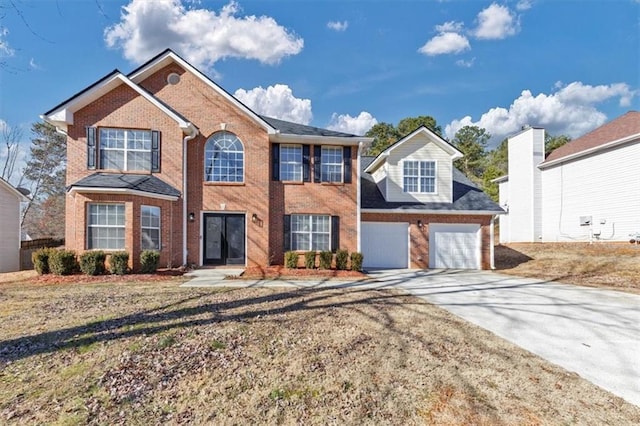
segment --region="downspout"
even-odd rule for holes
[[[190,133],[183,138],[183,165],[182,169],[183,179],[183,240],[183,260],[182,265],[187,266],[187,256],[188,252],[187,247],[187,227],[188,223],[187,202],[187,142],[195,138],[198,133],[197,129],[189,122],[189,127]]]
[[[495,269],[494,247],[495,241],[494,242],[495,236],[495,229],[494,231],[495,222],[498,218],[498,215],[493,215],[491,219],[490,226],[490,269],[493,270]]]
[[[361,247],[361,161],[362,149],[364,145],[361,140],[358,145],[357,156],[357,172],[356,176],[357,182],[356,181],[357,189],[357,218],[356,222],[357,234],[357,245],[356,250],[360,253],[362,252]]]

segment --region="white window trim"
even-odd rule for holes
[[[344,151],[343,147],[339,146],[332,146],[322,145],[321,148],[321,162],[320,166],[321,168],[321,182],[336,183],[344,183]],[[331,166],[339,165],[340,167],[339,180],[331,180],[325,179],[324,170],[324,165],[333,165]],[[339,163],[335,163],[327,162],[323,161],[323,152],[325,148],[336,151],[340,152],[340,159]]]
[[[126,207],[125,203],[103,203],[100,202],[96,203],[88,203],[86,211],[86,221],[85,234],[86,246],[88,250],[118,251],[126,249]],[[96,247],[90,247],[89,228],[114,228],[123,229],[125,233],[125,237],[123,243],[123,247],[119,248],[112,249]],[[97,206],[100,205],[119,205],[123,206],[123,214],[125,223],[122,225],[91,225],[90,222],[91,210],[91,206]]]
[[[102,157],[101,152],[104,151],[123,152],[123,156],[124,160],[123,165],[125,166],[120,170],[127,171],[141,171],[150,172],[152,169],[152,147],[151,147],[153,135],[151,130],[108,127],[100,127],[98,130],[98,159],[100,160],[100,164],[98,164],[98,169],[105,170],[104,165],[102,164]],[[123,149],[117,148],[104,147],[102,140],[102,132],[107,130],[120,131],[124,131],[124,145]],[[128,148],[127,140],[128,138],[128,132],[143,132],[148,133],[149,137],[150,147],[148,150],[140,149],[132,149]],[[148,153],[149,157],[149,169],[130,169],[128,166],[128,152],[137,152]]]
[[[279,148],[280,149],[279,158],[279,173],[281,181],[298,182],[304,182],[303,152],[303,148],[301,144],[281,144]],[[283,164],[299,165],[300,169],[300,180],[295,180],[283,179]],[[283,158],[282,151],[283,148],[298,148],[300,152],[299,162],[283,162]]]
[[[291,217],[290,244],[291,250],[296,251],[312,251],[313,241],[313,217],[325,217],[329,220],[328,224],[329,230],[327,233],[321,232],[315,232],[315,234],[320,234],[325,235],[326,233],[329,237],[328,241],[329,247],[324,250],[314,250],[317,251],[330,251],[332,242],[332,228],[331,215],[321,214],[292,214]],[[297,232],[293,230],[293,223],[294,217],[305,217],[309,218],[309,231],[305,232]],[[294,237],[293,239],[294,234],[305,234],[309,236],[309,246],[306,248],[293,248]]]
[[[140,210],[141,211],[140,218],[140,229],[141,249],[144,250],[143,245],[144,229],[158,230],[158,247],[150,250],[161,251],[162,245],[162,233],[161,235],[162,227],[162,209],[158,206],[145,205],[141,205]],[[143,226],[142,221],[142,212],[143,208],[148,208],[157,209],[158,213],[158,220],[159,222],[157,227],[149,226]]]
[[[244,144],[236,134],[229,132],[218,132],[209,137],[205,143],[204,175],[205,182],[212,183],[220,183],[224,184],[229,183],[233,184],[234,183],[239,184],[245,182],[246,164],[245,157],[245,148]],[[214,147],[216,142],[213,138],[221,134],[232,135],[242,147],[242,151],[229,151],[232,152],[242,152],[242,175],[240,181],[231,181],[213,180],[209,180],[209,176],[207,173],[207,146],[211,141]],[[212,154],[216,150],[211,149]],[[211,165],[213,172],[213,162]]]
[[[402,171],[402,192],[409,194],[420,194],[437,195],[438,185],[438,165],[436,160],[418,160],[408,159],[402,161],[400,166]],[[408,162],[415,162],[419,163],[423,162],[430,162],[434,164],[434,191],[432,192],[421,191],[421,177],[421,169],[420,164],[418,164],[418,175],[409,177],[417,177],[418,181],[418,191],[405,191],[405,178],[404,165]],[[425,177],[431,177],[429,176],[424,176]]]

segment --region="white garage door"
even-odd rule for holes
[[[429,264],[431,268],[474,269],[480,269],[480,225],[476,224],[429,224]]]
[[[362,222],[361,227],[361,245],[363,256],[363,267],[368,268],[408,268],[409,256],[409,223]]]

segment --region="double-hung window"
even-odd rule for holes
[[[435,161],[404,161],[403,168],[403,191],[406,193],[430,193],[432,194],[436,192],[436,165]]]
[[[141,245],[143,250],[160,250],[161,246],[160,244],[161,216],[160,207],[143,205],[141,208]]]
[[[305,251],[311,250],[320,251],[327,251],[331,249],[331,217],[328,215],[291,215],[291,249]]]
[[[212,182],[235,182],[239,183],[244,181],[244,156],[243,145],[236,135],[226,132],[222,132],[214,135],[207,141],[205,148],[205,180]]]
[[[117,250],[125,248],[125,208],[124,204],[88,204],[87,237],[87,249],[96,249]]]
[[[129,171],[150,171],[152,159],[152,132],[147,130],[136,130],[109,128],[100,128],[99,135],[99,166],[103,169],[113,169]]]
[[[279,156],[280,154],[279,172],[280,180],[285,181],[303,181],[302,152],[302,145],[280,145],[280,146]]]
[[[343,147],[335,146],[322,146],[321,151],[321,182],[342,182],[343,178]]]

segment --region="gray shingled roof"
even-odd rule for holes
[[[102,173],[98,172],[86,177],[71,185],[66,189],[77,188],[102,188],[125,189],[134,190],[159,195],[179,197],[181,195],[180,191],[153,175],[125,174],[118,174]]]
[[[263,116],[259,116],[275,129],[280,131],[282,134],[286,134],[306,136],[344,137],[358,137],[360,136],[326,129],[303,125],[269,117]]]
[[[428,203],[414,202],[388,202],[384,198],[370,174],[363,172],[366,168],[376,157],[363,156],[361,159],[361,208],[366,209],[416,210],[432,210],[449,211],[453,212],[458,211],[478,211],[487,212],[504,213],[504,210],[487,195],[467,178],[464,174],[455,168],[453,170],[453,203],[435,202]]]

